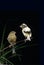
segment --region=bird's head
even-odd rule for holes
[[[12,31],[8,34],[16,34],[16,32],[14,31]]]
[[[24,23],[20,25],[20,28],[24,28],[28,26]]]

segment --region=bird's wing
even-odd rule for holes
[[[28,27],[26,27],[22,30],[25,32],[26,32],[30,33],[31,31],[32,30]]]
[[[26,33],[30,34],[32,32],[28,31],[24,31],[24,33]]]
[[[26,37],[30,35],[31,37],[31,29],[28,27],[24,27],[26,28],[22,29],[22,32],[25,37]]]

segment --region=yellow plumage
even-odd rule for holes
[[[10,44],[12,44],[16,43],[16,40],[17,38],[15,34],[17,33],[13,31],[12,30],[9,34],[7,39]]]
[[[15,31],[11,31],[8,36],[7,39],[10,44],[13,45],[12,47],[12,52],[14,54],[14,53],[17,53],[15,52],[15,47],[13,46],[16,45],[16,39],[18,38],[16,37],[16,32]],[[14,44],[14,45],[13,44]]]

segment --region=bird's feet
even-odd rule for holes
[[[30,37],[29,39],[26,39],[24,40],[26,44],[27,41],[31,41]]]

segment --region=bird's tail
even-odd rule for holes
[[[15,47],[13,45],[12,50],[12,54],[17,53],[15,51]]]

